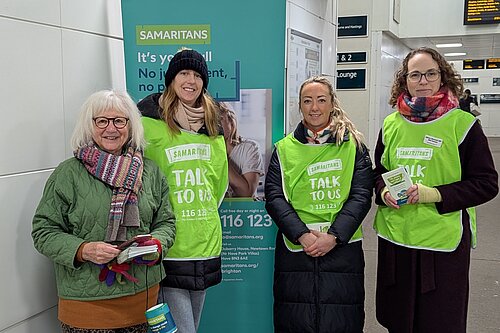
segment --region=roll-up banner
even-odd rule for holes
[[[207,62],[209,73],[208,91],[216,99],[225,103],[236,114],[239,134],[244,140],[252,140],[257,146],[266,171],[274,142],[282,138],[284,131],[284,105],[285,51],[286,32],[285,25],[286,1],[255,0],[250,2],[243,2],[227,0],[202,1],[121,0],[127,90],[136,102],[150,94],[162,92],[164,88],[164,74],[173,55],[182,47],[194,49],[201,53]],[[263,183],[265,175],[261,175],[255,195],[251,198],[232,197],[224,200],[219,210],[223,229],[222,269],[223,273],[223,283],[208,289],[200,327],[198,333],[227,332],[272,332],[272,291],[274,248],[276,229],[264,207]]]

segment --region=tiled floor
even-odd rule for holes
[[[478,233],[478,247],[472,251],[472,259],[470,273],[470,295],[468,325],[468,333],[500,333],[500,213],[500,195],[493,200],[477,208]],[[388,332],[378,324],[375,318],[375,301],[374,297],[375,289],[377,250],[376,236],[372,228],[372,223],[375,210],[375,204],[364,222],[364,243],[366,267],[365,274],[366,299],[365,304],[366,318],[365,333],[377,333]],[[489,142],[495,161],[496,168],[500,171],[500,138],[490,138]]]

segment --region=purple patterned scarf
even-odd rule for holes
[[[452,94],[448,88],[442,87],[435,95],[427,97],[410,97],[407,92],[403,92],[398,98],[397,103],[397,109],[404,117],[414,122],[427,122],[436,119],[440,117],[450,110],[456,108],[459,104],[458,99]]]
[[[112,197],[106,236],[105,241],[109,242],[126,240],[126,227],[137,227],[140,225],[139,220],[138,200],[137,195],[142,186],[142,178],[143,166],[142,153],[129,147],[124,155],[117,156],[103,151],[97,148],[92,142],[85,147],[80,148],[74,152],[74,156],[81,161],[89,173],[108,185],[112,186]]]

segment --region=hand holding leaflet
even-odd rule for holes
[[[100,269],[99,280],[110,286],[116,281],[121,284],[125,284],[125,279],[135,283],[139,281],[139,280],[127,272],[131,268],[131,264],[145,265],[152,266],[159,260],[162,249],[160,241],[154,238],[149,234],[145,235],[137,235],[131,239],[122,243],[117,246],[117,248],[123,251],[117,256],[116,261],[113,261],[106,264],[99,264]]]
[[[137,257],[144,257],[149,254],[158,254],[158,251],[161,246],[157,240],[153,239],[151,235],[138,235],[131,239],[119,245],[118,248],[123,250],[118,256],[117,259],[117,263],[120,264],[131,260]],[[147,263],[143,262],[137,262],[143,264],[149,264],[149,259]]]
[[[409,196],[405,193],[412,184],[411,178],[406,171],[404,167],[398,167],[398,168],[387,172],[381,175],[392,197],[397,200],[397,204],[400,205],[407,203],[408,197]]]

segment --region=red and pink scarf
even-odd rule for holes
[[[452,109],[456,108],[459,104],[458,100],[451,92],[448,88],[442,87],[435,95],[427,97],[410,97],[407,92],[403,92],[398,98],[397,103],[397,108],[400,114],[409,120],[415,122],[427,122],[436,119],[440,117]]]

